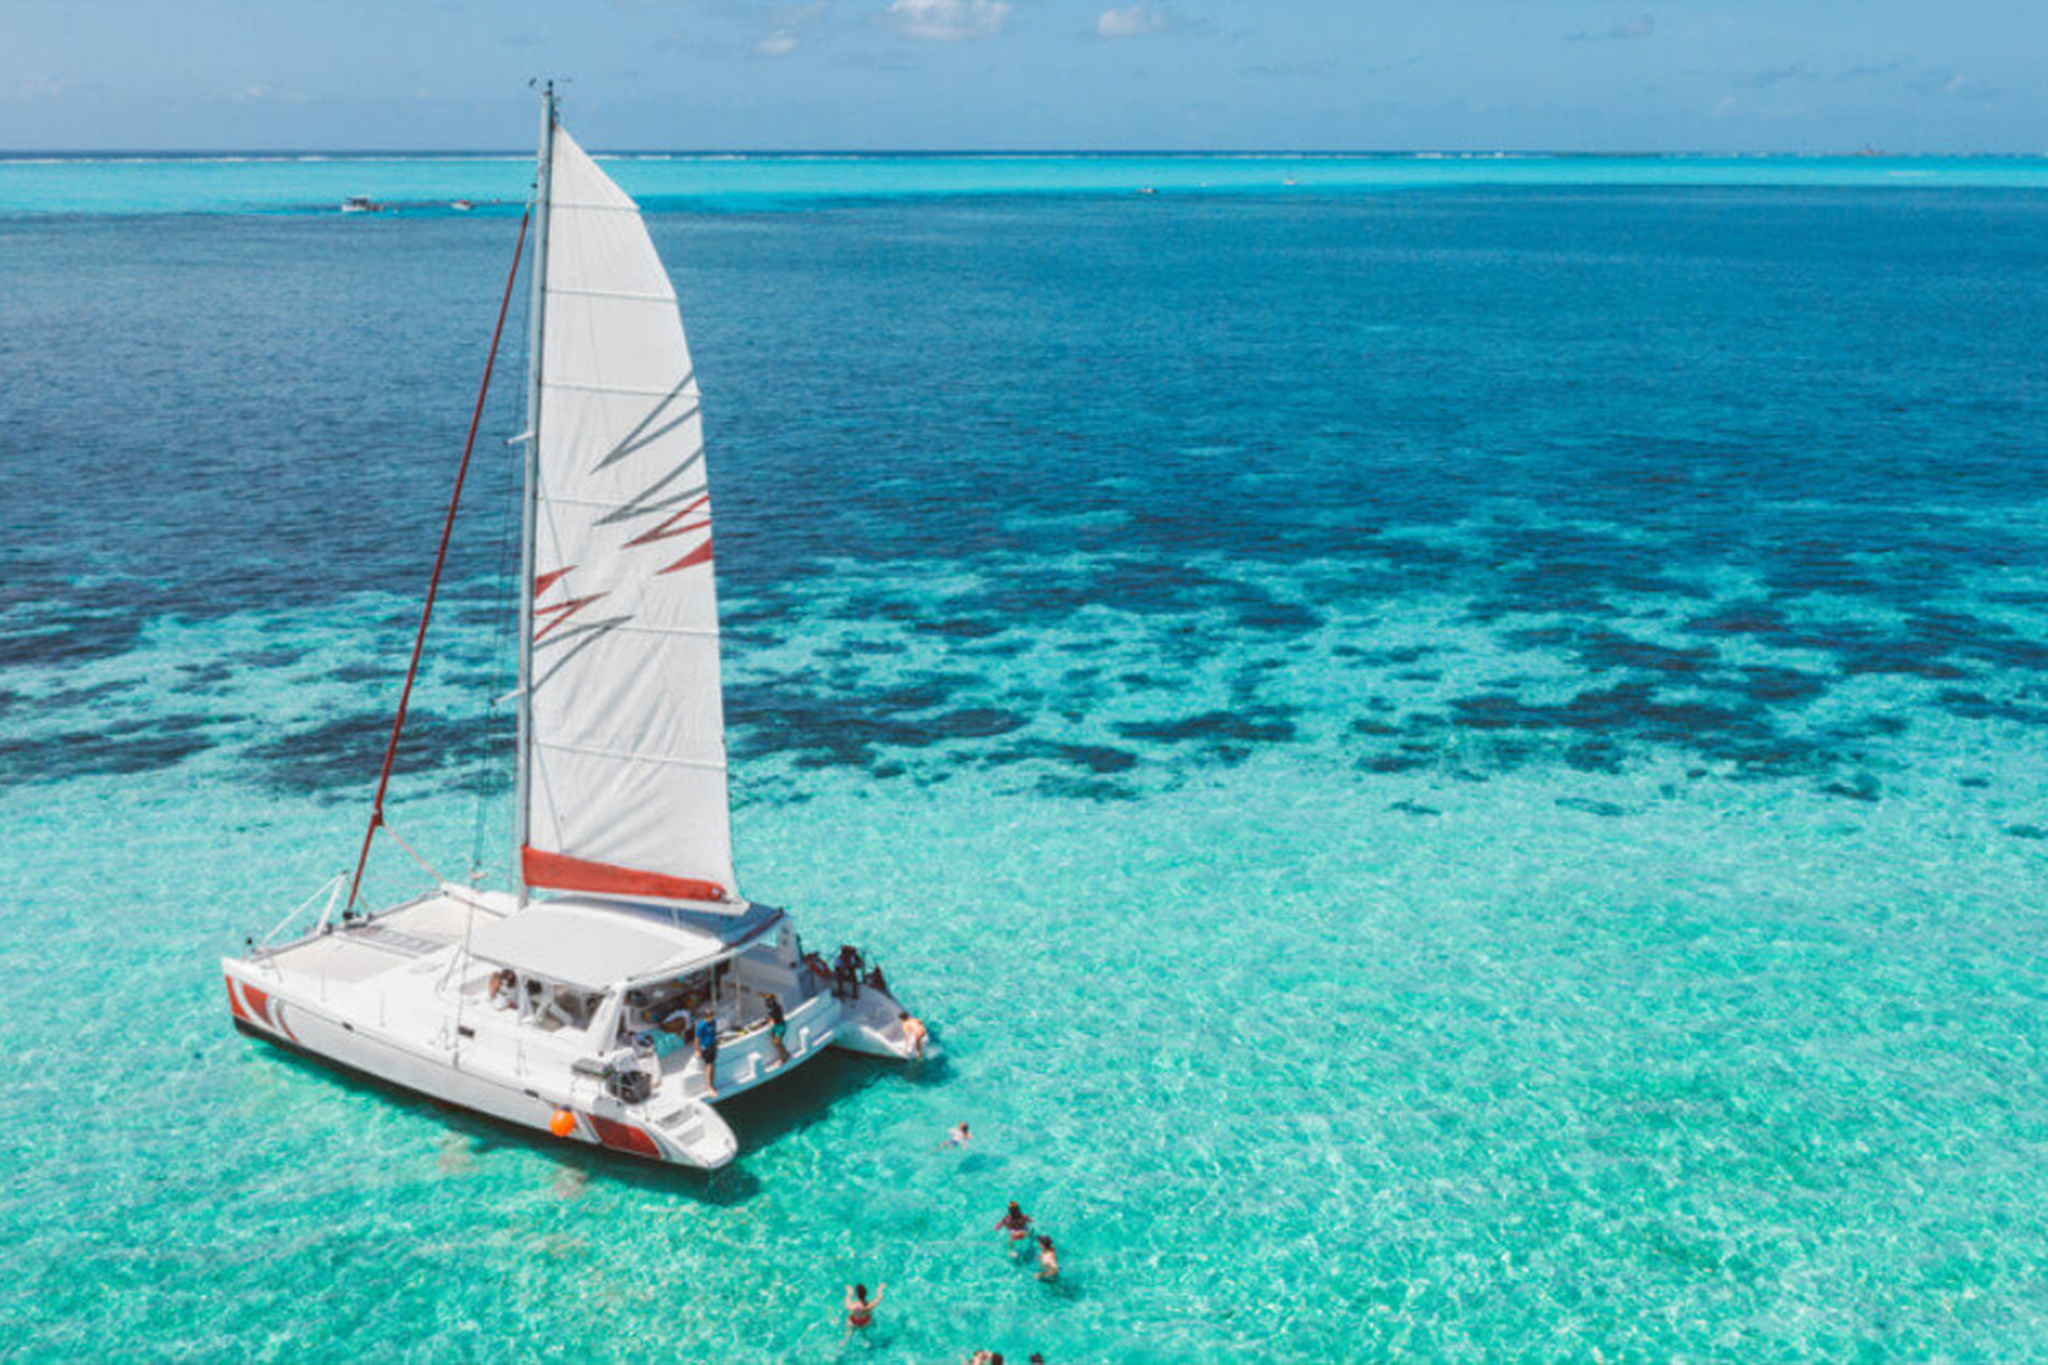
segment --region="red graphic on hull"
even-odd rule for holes
[[[633,1125],[606,1119],[589,1113],[587,1119],[600,1142],[608,1148],[658,1160],[662,1155],[659,1147],[647,1133]]]
[[[280,1035],[296,1044],[297,1038],[285,1021],[284,1008],[281,1002],[274,1001],[265,991],[227,976],[226,983],[231,1011],[238,1020]]]

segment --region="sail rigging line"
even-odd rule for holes
[[[370,848],[377,830],[384,825],[384,803],[436,599],[448,552],[459,504],[485,405],[532,210],[522,213],[512,263],[509,269],[465,443],[444,520],[439,543],[393,727],[384,754],[373,806],[342,917],[350,918],[357,900]]]
[[[506,499],[500,501],[497,562],[493,581],[499,585],[496,604],[502,628],[496,633],[493,672],[501,675],[517,666],[511,661],[519,625],[517,616],[518,594],[515,576],[520,524],[516,500]],[[484,849],[493,800],[488,789],[480,789],[476,796],[466,883],[474,889],[484,876]],[[501,706],[516,697],[518,690],[488,699],[484,715],[487,725],[499,718]]]
[[[446,879],[407,841],[400,835],[395,827],[386,822],[382,825],[395,842],[438,884],[444,883]]]

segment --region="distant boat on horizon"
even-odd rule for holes
[[[365,196],[351,196],[344,199],[341,205],[341,212],[346,213],[384,212],[384,204]]]

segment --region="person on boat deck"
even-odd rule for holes
[[[842,1344],[851,1338],[855,1331],[865,1329],[871,1324],[874,1310],[880,1304],[885,1285],[878,1285],[873,1297],[869,1298],[867,1288],[863,1283],[849,1286],[844,1306],[847,1317],[847,1332]]]
[[[784,1041],[787,1029],[785,1016],[777,996],[771,993],[764,993],[762,998],[769,1021],[769,1036],[776,1050],[779,1062],[786,1063],[790,1060]]]
[[[516,1009],[518,1004],[517,995],[517,976],[511,969],[501,969],[492,973],[487,988],[487,998],[490,1004],[499,1009]]]
[[[859,998],[861,972],[865,964],[860,951],[851,944],[842,944],[834,968],[835,994],[855,1000]]]
[[[919,1060],[925,1059],[928,1040],[928,1031],[922,1023],[906,1011],[900,1011],[897,1017],[912,1055]]]
[[[1012,1250],[1016,1250],[1016,1244],[1024,1240],[1028,1235],[1032,1219],[1021,1210],[1020,1205],[1015,1201],[1010,1201],[1006,1212],[996,1225],[996,1229],[1006,1231]]]
[[[695,1033],[697,1055],[704,1067],[706,1089],[709,1094],[715,1096],[717,1092],[715,1080],[715,1063],[718,1045],[716,1023],[707,1012],[697,1023]]]
[[[803,957],[804,964],[812,974],[818,984],[823,985],[834,981],[835,975],[831,967],[819,953],[812,951],[805,953]]]
[[[1051,1281],[1058,1278],[1060,1267],[1053,1241],[1049,1236],[1040,1235],[1037,1240],[1039,1249],[1037,1279],[1044,1281]]]

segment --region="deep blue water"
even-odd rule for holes
[[[2048,1350],[2043,860],[2048,853],[2048,193],[2021,189],[1549,185],[1248,196],[976,196],[651,217],[678,284],[703,387],[718,499],[740,867],[750,891],[877,946],[954,1052],[949,1073],[917,1083],[854,1064],[740,1117],[743,1162],[725,1184],[666,1180],[475,1129],[285,1061],[229,1034],[212,962],[344,864],[363,809],[512,239],[501,215],[0,218],[0,865],[12,1048],[0,1232],[26,1259],[0,1310],[40,1355],[314,1357],[404,1346],[421,1359],[665,1351],[691,1358],[827,1359],[843,1279],[890,1281],[878,1360],[1044,1349],[1051,1360],[2016,1358]],[[512,353],[458,539],[400,814],[452,871],[502,841],[507,553],[519,356]],[[1053,1211],[1073,1286],[1040,1296],[977,1235],[1010,1196]],[[80,1019],[105,1017],[109,972],[135,975],[118,1084],[63,1102]],[[989,1136],[964,1168],[928,1150],[964,1116]]]

